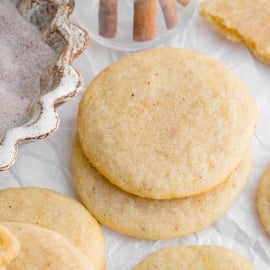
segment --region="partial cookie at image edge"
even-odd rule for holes
[[[200,15],[208,21],[214,27],[229,39],[234,41],[238,41],[247,46],[256,58],[266,63],[270,64],[270,28],[267,26],[270,19],[270,6],[267,1],[233,0],[235,1],[213,0],[207,0],[202,2],[199,8]]]
[[[13,233],[4,226],[0,224],[0,268],[1,270],[1,266],[5,266],[6,265],[18,255],[20,251],[20,243]]]
[[[235,251],[230,249],[219,246],[205,246],[192,246],[170,247],[164,248],[150,254],[134,267],[132,270],[151,270],[158,269],[179,270],[177,269],[186,270],[194,269],[207,270],[213,269],[218,270],[243,270],[241,269],[250,270],[256,270],[254,266],[245,258]]]
[[[265,170],[262,175],[259,182],[257,193],[257,207],[260,220],[265,231],[270,235],[270,164]]]

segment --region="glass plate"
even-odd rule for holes
[[[134,41],[133,38],[133,16],[134,0],[118,0],[117,19],[117,35],[113,38],[105,38],[99,35],[99,23],[98,19],[99,5],[99,0],[79,0],[85,2],[83,6],[88,7],[81,11],[80,12],[80,17],[76,19],[87,29],[92,39],[105,46],[113,49],[125,51],[135,51],[157,46],[169,40],[177,34],[181,34],[186,27],[196,7],[196,0],[191,1],[187,6],[183,6],[176,2],[175,4],[178,21],[175,27],[169,30],[167,29],[164,17],[158,0],[157,1],[156,28],[156,33],[155,38],[149,41],[142,42]]]

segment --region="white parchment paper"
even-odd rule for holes
[[[270,238],[263,230],[259,220],[256,205],[256,193],[259,178],[270,161],[270,66],[258,61],[253,57],[244,45],[227,40],[200,17],[195,9],[184,30],[163,46],[186,47],[207,53],[227,65],[236,72],[247,85],[256,100],[260,114],[260,120],[254,140],[255,166],[248,186],[223,217],[209,227],[187,237],[161,241],[146,241],[134,239],[115,232],[107,228],[103,227],[105,235],[107,248],[107,270],[124,270],[129,269],[151,252],[166,246],[175,245],[200,245],[204,244],[219,245],[230,248],[240,253],[249,260],[260,270],[270,270]],[[82,95],[79,96],[58,108],[61,120],[60,127],[56,133],[47,139],[20,145],[18,159],[13,167],[8,171],[0,172],[0,188],[27,186],[35,186],[54,189],[72,197],[77,198],[71,175],[71,150],[74,137],[76,133],[76,120],[78,103]],[[76,62],[76,66],[84,77],[86,87],[96,74],[109,64],[126,55],[127,52],[115,51],[104,47],[92,41],[88,49]],[[87,18],[81,18],[88,6],[88,0],[77,0],[77,6],[74,18],[79,18],[87,29]]]

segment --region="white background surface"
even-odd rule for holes
[[[256,60],[244,46],[227,40],[203,20],[199,16],[196,10],[190,18],[184,31],[175,36],[167,45],[177,47],[186,47],[207,53],[232,68],[248,86],[256,100],[260,114],[260,120],[254,140],[255,166],[248,186],[238,199],[224,216],[211,226],[199,232],[180,239],[175,239],[164,241],[149,241],[137,240],[114,232],[107,228],[103,228],[105,235],[107,247],[107,270],[119,269],[129,269],[149,253],[162,247],[172,245],[191,245],[214,244],[230,248],[238,252],[253,262],[257,269],[264,270],[270,269],[270,237],[263,231],[259,221],[256,206],[256,194],[258,181],[263,171],[270,162],[270,67]],[[47,139],[29,143],[20,146],[18,159],[13,167],[8,171],[0,172],[0,188],[27,186],[35,186],[54,189],[70,196],[77,198],[71,175],[71,150],[74,137],[76,133],[76,120],[78,103],[82,94],[64,104],[57,109],[61,120],[60,127],[56,133]],[[127,54],[127,53],[108,49],[92,41],[89,48],[74,64],[81,72],[87,86],[96,74],[106,66]],[[82,19],[83,14],[88,7],[88,0],[77,0],[76,17]]]

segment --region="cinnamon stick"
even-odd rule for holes
[[[167,28],[170,29],[174,27],[177,23],[178,20],[176,10],[175,4],[174,0],[159,0],[161,8],[162,8],[163,15],[166,23]]]
[[[117,32],[117,0],[100,0],[99,5],[99,11],[98,15],[99,23],[99,32],[100,36],[102,36],[106,38],[114,38]]]
[[[179,3],[184,6],[187,6],[189,4],[190,0],[177,0],[178,2]]]
[[[133,35],[133,39],[136,41],[149,41],[153,39],[154,39],[156,31],[156,0],[135,0],[134,5],[134,14]]]

